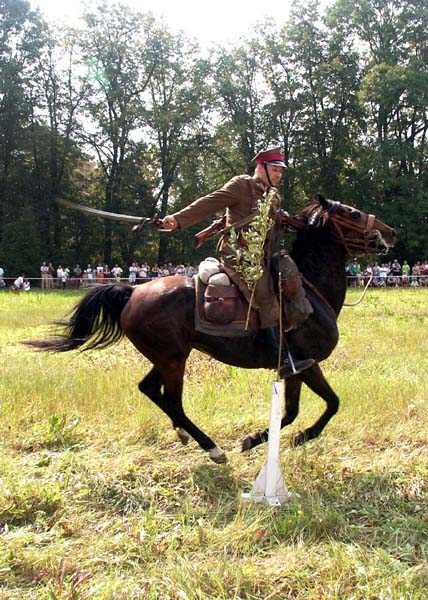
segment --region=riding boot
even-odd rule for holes
[[[282,347],[280,365],[280,371],[279,373],[281,378],[287,378],[297,374],[310,367],[315,363],[315,359],[308,359],[298,360],[293,359],[286,346],[286,341],[284,336]],[[270,362],[274,363],[278,361],[278,354],[280,350],[280,334],[278,326],[272,326],[270,327],[261,329],[257,336],[257,341],[261,343],[263,347],[263,349],[270,358]]]
[[[294,260],[290,257],[286,251],[282,250],[279,254],[279,258],[278,267],[281,274],[281,285],[285,310],[288,322],[297,325],[304,321],[314,312],[311,304],[308,300],[306,296],[302,281],[302,277]]]

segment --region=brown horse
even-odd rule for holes
[[[198,332],[194,329],[195,309],[194,281],[188,277],[170,276],[137,286],[109,284],[95,287],[77,304],[67,322],[62,323],[66,328],[64,335],[46,340],[29,341],[28,344],[41,350],[59,352],[72,350],[83,346],[84,350],[105,347],[117,341],[125,334],[140,352],[151,361],[153,367],[139,384],[139,389],[169,416],[182,442],[186,444],[191,435],[216,463],[226,462],[226,454],[185,415],[182,402],[183,378],[187,359],[192,349],[197,349],[224,363],[244,368],[277,368],[271,356],[260,347],[254,334],[238,338],[212,336]],[[300,327],[287,333],[287,341],[292,354],[297,358],[314,357],[317,362],[310,368],[287,380],[285,397],[286,411],[281,423],[282,427],[293,422],[298,413],[302,382],[327,402],[326,410],[312,426],[293,436],[295,446],[318,436],[338,409],[339,399],[327,382],[318,363],[329,356],[338,342],[337,317],[343,304],[346,292],[345,258],[350,254],[384,254],[395,242],[394,231],[381,221],[354,208],[319,196],[316,202],[312,203],[291,221],[296,231],[296,236],[291,253],[304,278],[306,293],[313,306],[314,312]],[[242,449],[248,450],[268,439],[268,429],[248,436],[243,440]]]

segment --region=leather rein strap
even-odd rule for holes
[[[375,219],[375,215],[369,214],[366,226],[361,225],[334,213],[327,212],[326,215],[327,219],[331,222],[335,230],[335,236],[338,241],[343,244],[348,255],[352,255],[356,251],[365,254],[371,254],[372,250],[369,245],[368,237],[373,229]],[[361,241],[357,241],[354,237],[344,233],[343,229],[345,226],[348,230],[348,231],[357,233],[361,235]]]
[[[369,213],[367,222],[365,226],[355,222],[351,218],[347,218],[337,214],[337,209],[341,203],[335,203],[331,200],[332,204],[328,210],[322,209],[322,221],[324,226],[329,221],[334,228],[333,234],[336,241],[340,242],[345,248],[347,254],[351,256],[356,252],[364,254],[373,254],[373,248],[370,248],[368,236],[372,232],[376,216]],[[294,229],[305,229],[308,224],[297,218],[284,215],[282,218],[283,222],[287,224]],[[354,232],[360,235],[361,240],[358,240],[348,234],[343,233],[345,228],[350,232]]]

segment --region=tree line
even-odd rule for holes
[[[145,216],[164,215],[219,187],[233,175],[253,170],[251,159],[261,147],[277,143],[284,148],[287,166],[281,190],[286,210],[297,212],[317,191],[375,214],[397,229],[399,242],[394,254],[411,262],[427,258],[426,231],[428,212],[427,144],[428,112],[428,5],[426,0],[337,0],[321,12],[317,1],[297,1],[285,23],[264,20],[235,45],[214,47],[204,52],[186,33],[172,31],[162,20],[135,11],[125,4],[100,2],[83,14],[80,27],[55,28],[25,0],[1,0],[0,11],[0,261],[7,271],[37,274],[41,259],[68,264],[79,262],[129,263],[133,260],[193,262],[213,251],[212,246],[196,251],[193,246],[194,229],[169,235],[144,227],[139,237],[132,236],[128,225],[91,218],[59,206],[54,200],[57,195],[101,210]]]

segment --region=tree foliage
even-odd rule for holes
[[[297,1],[286,23],[265,22],[234,46],[212,48],[206,56],[184,33],[173,33],[164,22],[119,3],[99,2],[84,13],[81,27],[54,29],[24,0],[1,0],[0,13],[0,263],[13,275],[22,270],[36,276],[41,260],[51,260],[67,264],[104,261],[126,264],[134,260],[190,262],[214,248],[194,252],[192,240],[194,229],[163,237],[148,228],[140,239],[131,237],[127,225],[97,220],[60,208],[54,200],[57,195],[110,211],[150,216],[172,212],[219,186],[236,173],[252,172],[251,158],[263,145],[278,144],[284,148],[287,166],[282,189],[285,208],[295,213],[312,193],[321,192],[379,215],[398,230],[397,255],[410,261],[426,258],[425,232],[428,219],[427,180],[428,80],[428,6],[425,0],[336,0],[322,13],[316,1]]]

